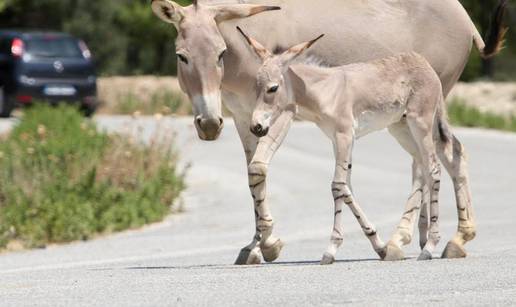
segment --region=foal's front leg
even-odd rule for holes
[[[350,184],[351,164],[351,154],[353,139],[351,128],[343,130],[348,132],[337,132],[334,141],[334,147],[336,162],[334,178],[331,186],[334,199],[334,204],[335,208],[334,215],[334,224],[329,245],[321,260],[321,264],[332,264],[335,260],[336,251],[341,246],[343,239],[343,229],[342,216],[344,204],[348,206],[358,221],[364,233],[371,242],[374,249],[382,259],[385,257],[385,245],[378,235],[375,226],[370,222],[361,208],[354,198]]]
[[[252,134],[249,129],[250,121],[245,120],[235,117],[235,124],[244,148],[247,163],[246,164],[248,167],[256,151],[258,144],[258,138],[253,135]],[[255,233],[250,244],[241,249],[239,254],[235,262],[238,265],[246,265],[259,264],[261,261],[261,252],[259,246],[261,238],[261,231],[255,226]],[[257,225],[258,221],[255,215],[255,225]],[[254,207],[256,211],[256,202],[254,202]]]
[[[281,240],[272,235],[273,225],[273,218],[268,205],[266,197],[266,181],[269,164],[273,156],[283,141],[293,120],[294,115],[290,112],[284,112],[275,122],[270,128],[267,136],[259,139],[257,146],[253,151],[252,157],[248,157],[248,172],[249,186],[254,203],[256,231],[251,244],[242,249],[235,263],[236,264],[256,264],[260,262],[259,256],[260,250],[265,261],[271,262],[277,259],[283,246]],[[239,131],[241,135],[248,133],[250,125],[246,127],[240,127]]]

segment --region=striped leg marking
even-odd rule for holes
[[[466,155],[464,147],[454,135],[448,142],[440,142],[438,148],[439,157],[453,181],[458,215],[458,226],[456,234],[453,239],[449,241],[442,255],[443,258],[463,258],[467,256],[464,245],[475,238],[476,234],[476,228],[469,184],[469,178]]]
[[[430,175],[427,180],[427,186],[430,191],[430,206],[429,210],[430,214],[430,221],[429,228],[428,241],[422,251],[417,260],[428,260],[432,259],[432,253],[440,240],[439,225],[439,202],[440,180],[440,173],[441,175],[440,167],[435,156],[436,155],[432,155],[429,162],[432,167],[432,171]]]

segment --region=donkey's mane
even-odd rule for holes
[[[331,66],[325,61],[321,58],[313,55],[307,55],[309,56],[302,57],[295,61],[294,63],[298,64],[302,64],[311,66],[327,68]]]

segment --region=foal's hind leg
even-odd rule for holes
[[[413,157],[412,172],[412,190],[406,204],[405,210],[395,232],[388,243],[386,249],[386,256],[384,260],[389,261],[404,260],[404,254],[401,247],[410,243],[412,239],[415,224],[421,207],[424,203],[424,180],[420,164],[419,150],[415,142],[405,119],[402,119],[401,121],[389,127],[389,131],[396,139],[403,148]],[[427,242],[427,227],[420,232],[420,241]]]
[[[418,227],[419,231],[419,245],[422,250],[426,244],[428,240],[429,215],[429,191],[426,185],[424,185],[423,190],[421,206],[420,211]]]
[[[439,205],[440,177],[441,171],[437,156],[433,135],[433,124],[434,118],[433,113],[428,112],[424,113],[410,112],[407,116],[407,122],[417,144],[421,155],[421,163],[426,186],[430,192],[430,220],[428,240],[425,245],[422,252],[417,260],[427,260],[432,259],[432,253],[440,240],[439,227]]]
[[[476,229],[473,209],[471,199],[471,195],[469,187],[469,177],[467,167],[466,155],[464,147],[455,136],[450,134],[447,136],[443,136],[438,142],[437,150],[440,159],[452,179],[454,186],[458,216],[458,229],[455,236],[447,245],[442,255],[443,258],[461,258],[466,257],[466,252],[464,248],[464,244],[474,239],[476,233]],[[441,123],[446,128],[447,130],[447,123]]]

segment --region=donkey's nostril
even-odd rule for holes
[[[202,118],[201,117],[197,117],[196,120],[197,123],[200,127],[202,123]]]
[[[224,120],[222,117],[219,119],[220,122],[221,127],[224,123]]]
[[[261,124],[257,124],[254,128],[255,132],[260,133],[263,131],[263,128]]]

